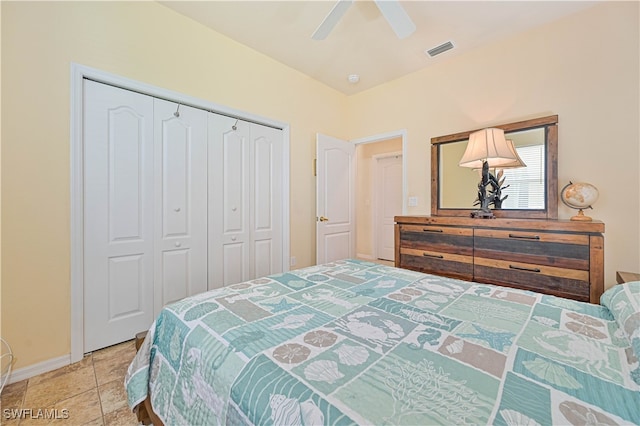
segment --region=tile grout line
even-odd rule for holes
[[[26,379],[27,381],[25,386],[24,393],[23,393],[19,407],[19,409],[25,408],[24,407],[24,405],[26,401],[27,392],[30,381],[30,379]],[[23,418],[19,417],[16,426],[19,426],[22,421],[22,419]]]
[[[102,401],[102,398],[100,392],[95,365],[95,360],[92,353],[91,358],[91,365],[93,370],[94,378],[96,386],[96,390],[100,407],[100,412],[103,426],[104,425],[106,425],[105,417],[104,412]]]

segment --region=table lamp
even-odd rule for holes
[[[480,205],[479,209],[471,213],[471,217],[484,218],[491,218],[495,217],[489,206],[493,203],[496,207],[496,199],[499,208],[502,202],[500,196],[502,182],[491,173],[489,169],[498,169],[512,167],[520,167],[524,164],[518,155],[512,142],[508,142],[504,135],[504,130],[496,128],[487,128],[470,134],[468,144],[458,166],[482,170],[481,179],[478,185],[478,197],[474,205]]]

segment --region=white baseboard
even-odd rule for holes
[[[7,384],[9,384],[17,382],[60,368],[71,364],[71,356],[70,354],[55,358],[54,358],[35,364],[12,371]]]

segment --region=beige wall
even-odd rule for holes
[[[430,161],[430,138],[483,127],[554,114],[559,115],[559,187],[564,186],[569,180],[590,182],[600,190],[600,197],[588,215],[605,222],[605,287],[614,284],[616,270],[640,271],[640,179],[638,163],[640,158],[639,63],[639,2],[606,2],[581,13],[476,50],[349,98],[349,137],[406,127],[408,134],[408,196],[418,196],[418,207],[408,207],[408,214],[428,214],[430,210],[429,168],[423,166]],[[566,220],[576,213],[560,203],[559,217]]]
[[[316,131],[343,138],[355,138],[402,129],[408,129],[408,192],[419,198],[419,205],[408,209],[409,214],[429,213],[429,138],[498,123],[502,123],[558,113],[560,119],[559,170],[561,186],[569,180],[593,182],[602,194],[591,215],[606,222],[606,281],[612,284],[616,269],[639,271],[640,243],[639,139],[638,106],[638,3],[607,3],[580,14],[474,51],[349,98],[302,74],[253,51],[154,2],[66,3],[0,2],[2,14],[2,164],[2,336],[8,339],[18,358],[17,369],[70,353],[70,283],[69,98],[70,62],[74,62],[291,124],[291,253],[302,267],[315,263],[315,181],[311,171]],[[566,219],[574,212],[562,206],[559,214]]]
[[[67,2],[61,3],[1,2],[2,12],[2,264],[2,334],[10,343],[17,357],[17,368],[68,354],[70,350],[70,102],[70,63],[74,62],[291,124],[291,230],[291,254],[296,257],[299,266],[312,265],[315,260],[315,183],[312,170],[316,131],[339,136],[345,133],[346,96],[329,88],[302,74],[204,27],[155,2]]]
[[[356,252],[358,255],[373,256],[373,172],[373,156],[387,153],[398,152],[402,152],[402,138],[394,138],[389,140],[373,143],[361,144],[356,147],[357,168],[356,179],[357,190],[356,191]]]

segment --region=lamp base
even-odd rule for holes
[[[588,221],[592,221],[592,218],[588,216],[584,215],[584,213],[582,209],[579,209],[578,214],[570,218],[571,221],[582,221],[586,222]]]
[[[494,219],[495,215],[490,211],[477,210],[472,212],[471,212],[470,216],[473,218],[490,219]]]

